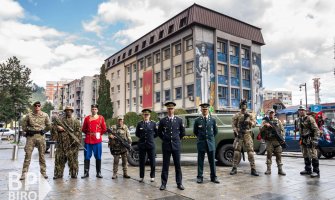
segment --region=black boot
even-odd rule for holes
[[[83,179],[89,177],[89,172],[90,160],[84,160],[84,176],[80,177]]]
[[[251,175],[255,176],[259,176],[259,175],[256,170],[257,169],[251,169]]]
[[[230,175],[234,175],[237,174],[237,168],[235,167],[233,167],[230,173]]]
[[[99,178],[103,178],[103,176],[101,174],[101,160],[96,160],[96,170],[97,174],[96,177]]]
[[[305,166],[305,170],[300,172],[301,175],[310,175],[312,173],[311,166],[311,160],[308,158],[304,158]]]
[[[313,178],[318,177],[318,178],[320,177],[319,164],[319,160],[317,159],[312,159],[313,173],[311,173],[311,177]]]

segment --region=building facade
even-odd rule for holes
[[[263,100],[261,94],[262,82],[261,47],[264,43],[260,28],[248,24],[195,4],[177,15],[105,60],[107,71],[106,75],[111,84],[111,97],[114,107],[114,115],[124,114],[130,111],[139,112],[144,108],[149,108],[159,113],[165,112],[164,101],[175,101],[178,108],[182,108],[190,112],[198,112],[198,106],[202,103],[210,103],[212,110],[218,112],[229,112],[238,110],[240,99],[248,99],[249,107],[255,111],[260,112]]]
[[[47,81],[46,84],[45,94],[48,102],[54,103],[54,100],[57,99],[55,96],[60,93],[61,89],[63,86],[63,85],[68,83],[70,81]]]
[[[291,106],[292,104],[292,91],[279,91],[265,90],[264,93],[264,100],[278,99],[286,106]]]

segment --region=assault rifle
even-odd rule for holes
[[[281,146],[283,148],[287,148],[288,146],[285,141],[285,140],[281,134],[279,133],[278,128],[278,127],[271,122],[268,116],[267,116],[263,118],[263,120],[270,124],[272,128],[271,130],[273,135],[274,135],[277,140]]]
[[[128,142],[129,141],[127,141],[123,138],[117,134],[114,134],[112,133],[114,133],[112,129],[108,128],[107,131],[109,133],[113,134],[113,137],[114,135],[115,139],[119,141],[122,145],[123,146],[130,152],[134,151],[132,147]],[[112,139],[110,137],[109,139],[110,143]]]

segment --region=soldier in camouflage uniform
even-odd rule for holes
[[[49,177],[46,174],[46,164],[44,154],[46,149],[46,145],[44,133],[50,130],[51,125],[48,114],[41,111],[41,103],[37,101],[33,104],[34,108],[33,112],[28,114],[23,121],[22,128],[26,133],[26,138],[25,152],[26,152],[22,171],[22,175],[20,180],[24,180],[29,168],[30,163],[32,154],[34,147],[37,147],[39,152],[39,159],[40,171],[43,177],[46,179]]]
[[[112,179],[116,179],[117,177],[118,166],[120,157],[120,155],[122,159],[123,175],[124,178],[130,178],[130,177],[127,173],[127,157],[128,153],[126,147],[123,146],[121,142],[120,143],[114,135],[117,134],[127,141],[130,145],[132,141],[129,132],[128,127],[124,124],[123,117],[124,116],[119,116],[118,119],[118,123],[117,125],[112,127],[112,133],[109,134],[109,138],[111,139],[109,143],[110,151],[114,158],[113,167],[113,174]]]
[[[267,169],[265,173],[266,175],[270,175],[271,173],[272,155],[275,154],[278,168],[278,174],[281,175],[285,176],[287,174],[283,171],[282,166],[282,161],[281,157],[282,149],[281,145],[272,132],[273,128],[276,128],[280,130],[280,134],[285,138],[285,135],[284,128],[280,120],[273,115],[275,115],[275,111],[271,109],[269,111],[269,118],[271,123],[278,127],[272,127],[269,122],[264,121],[262,122],[262,126],[260,128],[261,135],[263,139],[265,139],[266,143],[267,157],[266,163],[267,165]]]
[[[314,119],[312,116],[307,116],[306,112],[306,108],[304,106],[300,106],[298,110],[300,118],[299,119],[299,128],[301,143],[301,147],[305,163],[305,170],[300,172],[301,175],[309,175],[313,178],[316,177],[320,177],[319,164],[317,153],[318,139],[320,135],[320,132]],[[312,169],[311,164],[313,167],[313,171],[312,173]]]
[[[233,130],[235,134],[235,139],[233,144],[234,148],[233,167],[230,173],[230,175],[235,175],[237,172],[237,164],[239,159],[240,161],[241,152],[243,145],[247,148],[246,149],[248,155],[248,159],[250,163],[251,169],[251,175],[255,176],[259,176],[259,175],[256,170],[254,157],[253,142],[251,127],[255,127],[256,123],[255,117],[253,113],[248,113],[247,110],[247,102],[248,101],[244,100],[240,103],[240,107],[241,111],[237,113],[233,116],[232,123]]]
[[[79,121],[72,116],[74,109],[70,106],[66,106],[65,111],[64,109],[65,115],[59,119],[56,119],[53,124],[52,131],[52,135],[56,140],[58,144],[55,155],[55,162],[54,175],[53,179],[62,178],[66,162],[68,161],[69,171],[71,178],[77,178],[78,172],[78,157],[79,145],[77,141],[70,135],[70,131],[80,142],[82,137],[81,130],[81,126]]]

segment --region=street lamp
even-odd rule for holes
[[[301,88],[304,87],[305,87],[305,96],[306,110],[307,108],[307,90],[306,83],[302,84],[300,84],[299,87],[301,92]]]

